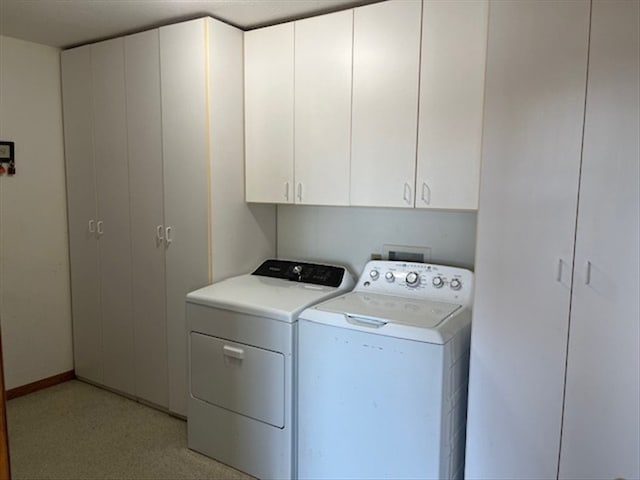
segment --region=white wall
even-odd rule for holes
[[[0,315],[6,389],[10,389],[73,369],[65,181],[59,55],[59,49],[0,36],[0,140],[15,141],[17,174],[13,177],[0,176]]]
[[[431,248],[431,262],[473,268],[474,262],[476,231],[476,212],[450,212],[409,209],[293,206],[278,206],[277,235],[277,253],[280,258],[286,258],[343,264],[351,269],[352,273],[358,276],[372,253],[382,253],[383,244],[396,244]]]

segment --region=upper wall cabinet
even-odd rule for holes
[[[252,31],[245,34],[246,200],[256,202],[472,210],[477,208],[480,162],[488,9],[488,0],[440,1],[392,0],[350,10]]]
[[[384,2],[354,9],[353,93],[351,181],[351,204],[361,206],[414,207],[414,197],[420,46],[421,2],[400,0],[391,2]]]
[[[245,151],[246,173],[246,202],[293,203],[294,148],[293,139],[294,124],[293,93],[294,29],[293,22],[272,27],[246,32],[244,38],[245,68]]]
[[[424,3],[423,9],[418,150],[415,207],[422,208],[454,209],[469,210],[477,209],[481,150],[483,104],[488,14],[488,1],[479,0],[439,1],[432,0]]]
[[[326,205],[349,205],[352,37],[353,10],[252,31],[245,34],[246,158],[246,199],[250,202],[295,203]]]
[[[349,10],[295,22],[295,147],[294,168],[296,188],[295,203],[329,205],[349,205],[352,56],[353,10]]]

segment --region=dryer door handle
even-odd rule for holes
[[[348,314],[345,314],[345,317],[348,322],[354,325],[367,327],[370,328],[380,328],[386,325],[388,322],[377,318],[357,316],[352,315]]]
[[[223,348],[223,354],[226,356],[234,358],[241,360],[244,359],[244,350],[240,348],[233,347],[228,345],[224,345]]]

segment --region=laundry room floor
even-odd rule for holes
[[[186,422],[131,400],[77,380],[61,384],[7,402],[7,413],[11,471],[13,480],[30,479],[211,479],[247,480],[251,477],[190,450],[186,446]]]

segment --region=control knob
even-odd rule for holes
[[[455,278],[450,281],[450,288],[453,290],[460,290],[462,286],[462,284],[460,280],[456,278]]]
[[[437,276],[433,278],[432,283],[435,288],[440,288],[444,285],[444,281],[442,277],[438,276]]]
[[[379,271],[377,270],[371,270],[369,273],[370,276],[372,280],[377,280],[379,276]]]
[[[395,281],[395,277],[393,273],[394,272],[388,271],[385,275],[385,280],[386,278],[387,282],[392,283]]]
[[[407,273],[405,281],[408,286],[416,286],[419,284],[420,278],[417,272],[410,272],[408,273]]]

